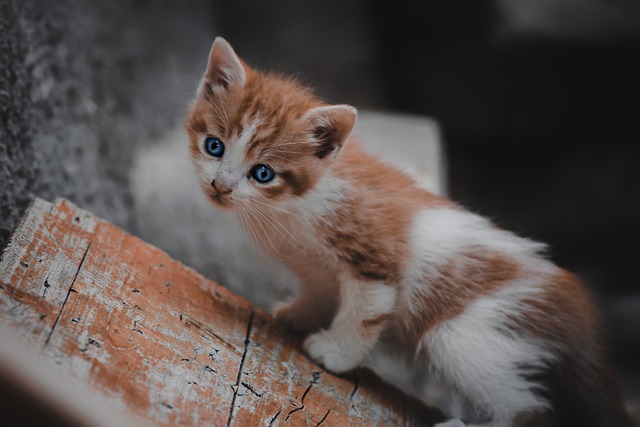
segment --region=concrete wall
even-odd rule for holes
[[[189,8],[181,7],[180,2],[165,0],[151,2],[123,1],[114,2],[92,1],[0,0],[0,248],[8,237],[20,214],[34,195],[50,200],[65,197],[109,220],[129,228],[135,228],[135,220],[131,214],[132,201],[128,175],[134,149],[151,144],[179,122],[207,59],[203,57],[214,35],[213,15],[209,1],[192,1]]]

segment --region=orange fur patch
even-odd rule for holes
[[[355,186],[353,193],[348,195],[348,201],[337,208],[334,216],[321,223],[319,231],[326,241],[335,251],[337,257],[348,264],[356,277],[363,280],[380,281],[391,284],[397,283],[400,279],[410,256],[409,235],[413,220],[419,210],[427,207],[444,206],[455,207],[452,202],[421,189],[413,178],[390,167],[362,150],[353,139],[346,144],[332,168],[337,176]]]
[[[429,289],[428,293],[415,305],[419,308],[416,314],[404,320],[408,328],[407,333],[410,340],[416,344],[437,325],[462,313],[467,306],[478,298],[496,291],[500,289],[510,281],[519,277],[521,272],[520,265],[514,260],[504,255],[484,249],[479,247],[477,251],[460,254],[456,259],[439,269],[440,274],[438,278],[426,284]]]
[[[599,324],[598,313],[591,301],[591,297],[577,276],[564,270],[558,269],[557,273],[549,278],[549,282],[539,295],[522,300],[522,306],[526,307],[521,316],[512,320],[520,332],[562,343],[572,343],[584,349],[587,342],[593,342],[593,336],[599,331]],[[578,339],[585,342],[577,343]]]

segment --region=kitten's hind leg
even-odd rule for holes
[[[531,374],[543,369],[554,359],[554,353],[545,346],[543,342],[537,341],[509,330],[503,313],[508,313],[508,301],[500,300],[494,295],[480,299],[469,306],[463,313],[436,326],[423,337],[421,347],[428,352],[429,364],[442,380],[456,391],[465,401],[465,407],[462,414],[454,414],[464,417],[476,412],[479,420],[491,420],[487,425],[493,427],[511,427],[518,416],[528,413],[535,414],[548,410],[549,404],[538,392],[540,385],[529,379]]]
[[[328,330],[322,330],[308,337],[304,342],[304,348],[313,359],[325,366],[328,370],[338,373],[348,371],[360,365],[376,343],[381,333],[385,328],[395,305],[397,293],[395,289],[387,284],[366,282],[351,279],[340,282],[340,304],[336,314]]]

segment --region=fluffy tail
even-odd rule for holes
[[[613,371],[603,353],[599,351],[594,354],[580,354],[562,361],[552,372],[548,397],[554,408],[553,416],[554,420],[553,426],[611,427],[640,427],[638,423],[632,419],[621,398]]]

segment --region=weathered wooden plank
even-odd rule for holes
[[[36,200],[18,227],[0,262],[0,333],[21,339],[26,346],[43,355],[58,373],[87,383],[104,405],[132,415],[150,425],[352,425],[371,426],[394,425],[406,426],[431,425],[435,414],[369,375],[360,373],[338,378],[315,365],[300,351],[299,343],[270,316],[229,291],[170,258],[166,253],[62,200],[53,205]]]
[[[63,199],[54,205],[37,198],[29,208],[13,234],[0,259],[0,287],[5,291],[0,294],[0,324],[39,346],[44,345],[53,329],[83,258],[89,246],[90,239],[97,222],[95,216],[74,206]]]
[[[46,351],[51,357],[91,383],[115,401],[124,401],[155,425],[194,425],[205,421],[217,426],[226,423],[234,392],[233,388],[244,350],[244,340],[251,310],[249,304],[171,259],[163,252],[103,221],[97,227],[92,243]]]
[[[380,426],[431,425],[436,412],[429,412],[419,403],[408,398],[380,381],[369,372],[364,370],[342,377],[332,375],[313,363],[299,350],[300,346],[283,327],[262,311],[257,310],[252,320],[246,353],[237,385],[238,387],[231,421],[233,426],[263,425],[276,426],[314,426],[318,425],[339,426]],[[406,408],[405,403],[412,405],[415,409]]]

